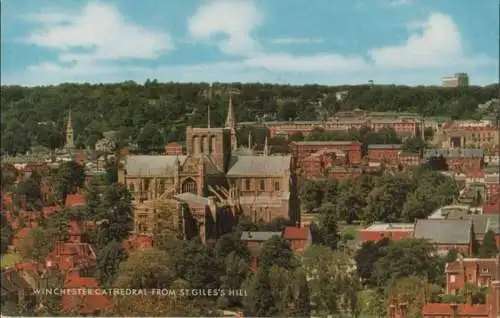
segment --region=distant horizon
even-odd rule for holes
[[[225,82],[217,81],[213,82],[199,81],[186,82],[172,81],[157,81],[158,84],[179,84],[183,85],[194,84],[203,84],[207,85],[212,84],[225,86],[234,84],[249,85],[264,85],[287,86],[299,87],[306,86],[312,86],[341,87],[346,86],[350,87],[361,86],[394,86],[415,88],[422,87],[452,89],[460,89],[470,87],[487,87],[495,85],[500,85],[498,82],[484,85],[475,85],[471,84],[465,87],[445,87],[440,85],[424,84],[420,84],[412,85],[392,83],[393,84],[378,83],[374,83],[342,84],[325,84],[315,83],[295,84],[289,83],[267,82]],[[45,87],[51,87],[65,85],[89,85],[93,86],[125,84],[133,82],[135,85],[144,86],[147,80],[152,81],[156,79],[147,79],[142,82],[138,82],[133,80],[126,80],[115,82],[63,82],[55,84],[37,85],[6,84],[1,84],[2,87],[8,87],[17,86],[26,88]]]
[[[1,82],[8,85],[43,86],[67,83],[119,83],[130,80],[143,84],[147,78],[157,78],[159,82],[195,83],[199,82],[264,83],[283,85],[363,85],[371,80],[382,85],[427,86],[440,86],[442,78],[457,73],[468,73],[471,86],[485,86],[499,82],[498,5],[496,0],[464,1],[458,7],[455,0],[314,0],[305,7],[301,0],[202,0],[165,1],[145,0],[140,3],[132,0],[110,1],[77,1],[49,0],[41,7],[38,0],[6,0],[1,2],[2,22],[1,53]],[[482,18],[470,20],[470,15]]]

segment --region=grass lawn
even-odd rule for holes
[[[0,265],[2,269],[12,266],[15,264],[19,263],[22,261],[22,257],[19,254],[15,253],[7,253],[2,256],[0,261]]]

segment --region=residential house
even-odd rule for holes
[[[312,244],[312,236],[311,231],[309,227],[299,227],[289,226],[284,229],[283,236],[286,240],[290,242],[290,245],[293,252],[301,252],[303,251]]]
[[[472,258],[467,258],[459,257],[456,261],[446,264],[445,268],[446,278],[446,294],[457,294],[459,290],[464,288],[466,284],[472,284],[481,287],[491,287],[491,282],[500,278],[500,277],[497,277],[498,271],[497,269],[500,268],[500,260],[497,258],[486,259]]]
[[[260,254],[263,245],[266,241],[275,236],[281,237],[282,233],[280,232],[274,232],[252,231],[243,231],[241,234],[241,241],[245,242],[250,251],[252,259],[251,264],[252,271],[256,271],[258,267]]]

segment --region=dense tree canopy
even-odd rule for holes
[[[357,220],[371,223],[375,221],[386,222],[412,222],[417,218],[425,218],[441,206],[452,203],[458,196],[458,188],[453,179],[431,170],[430,166],[424,165],[415,168],[408,173],[397,173],[393,175],[385,175],[381,176],[366,174],[354,179],[340,182],[334,179],[302,180],[299,185],[299,195],[302,206],[306,211],[317,212],[327,221],[329,217],[350,223]]]
[[[93,147],[104,131],[113,130],[118,132],[119,144],[130,139],[135,142],[144,150],[154,149],[169,141],[183,141],[184,129],[187,124],[201,126],[207,123],[208,83],[194,83],[184,84],[147,81],[144,85],[128,82],[104,85],[78,84],[62,84],[57,86],[39,87],[2,86],[1,102],[2,106],[1,127],[3,153],[25,153],[31,146],[41,145],[52,149],[63,146],[65,122],[68,112],[71,108],[77,147]],[[213,126],[222,125],[226,114],[229,89],[240,89],[240,94],[234,97],[235,110],[238,121],[253,121],[257,118],[284,120],[315,120],[325,118],[327,113],[358,108],[372,111],[417,112],[426,116],[451,116],[455,118],[470,118],[475,116],[478,104],[483,103],[497,96],[498,84],[483,87],[451,88],[431,87],[412,87],[389,85],[328,86],[312,85],[297,86],[262,84],[217,84],[213,86],[211,102],[211,120]],[[346,99],[340,103],[335,99],[335,92],[348,91]]]

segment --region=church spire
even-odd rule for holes
[[[265,141],[263,153],[264,156],[268,156],[269,154],[268,139],[267,135],[265,138]]]
[[[237,94],[237,92],[233,91],[229,92],[228,112],[226,121],[225,126],[226,128],[230,129],[231,149],[234,152],[237,148],[236,126],[232,100],[232,96],[233,94]]]
[[[233,91],[232,93],[231,91],[229,95],[228,112],[225,125],[226,125],[226,128],[234,128],[235,124],[233,107],[232,98]]]
[[[69,149],[75,148],[74,147],[74,138],[72,122],[71,110],[69,110],[67,122],[66,131],[65,135],[66,139],[65,147]]]
[[[208,99],[209,99],[208,106],[208,122],[207,127],[210,128],[211,128],[211,115],[210,110],[211,112],[212,93],[212,83],[209,84]]]

